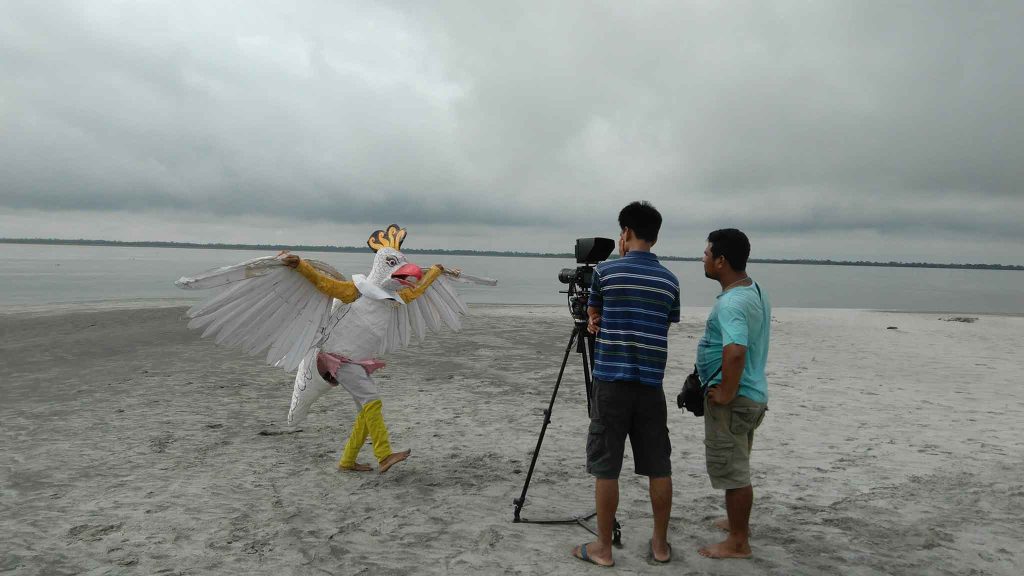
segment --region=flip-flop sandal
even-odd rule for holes
[[[667,559],[661,560],[657,559],[654,553],[653,548],[653,540],[649,540],[648,557],[648,562],[654,564],[666,564],[672,561],[672,548],[670,543],[665,543],[669,551],[669,555]]]
[[[574,557],[583,561],[588,562],[597,566],[604,567],[612,567],[615,565],[614,561],[610,564],[601,564],[596,561],[588,555],[586,548],[588,543],[584,543],[579,546],[579,554],[573,553]]]

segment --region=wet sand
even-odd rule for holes
[[[394,448],[412,448],[412,457],[385,474],[338,472],[334,465],[355,414],[353,403],[342,389],[320,398],[298,432],[285,427],[292,376],[188,332],[182,308],[0,315],[0,571],[13,574],[572,574],[600,572],[569,557],[571,547],[592,537],[580,527],[514,524],[512,500],[519,494],[572,325],[563,307],[476,307],[461,333],[438,336],[417,348],[391,356],[379,377]],[[677,557],[669,567],[649,567],[644,560],[651,523],[645,480],[628,473],[622,477],[620,508],[624,546],[616,551],[618,573],[737,574],[1024,574],[1024,389],[1020,381],[1024,317],[981,316],[973,323],[941,320],[949,314],[904,314],[841,310],[776,309],[770,361],[770,412],[758,434],[754,454],[753,561],[715,561],[699,557],[696,548],[721,538],[710,521],[723,513],[721,493],[711,489],[704,472],[701,420],[674,410],[674,396],[690,368],[706,310],[687,309],[682,324],[672,331],[667,385],[673,446],[674,498],[670,537]],[[583,471],[587,415],[579,355],[572,354],[529,493],[524,518],[571,516],[591,509],[593,482]],[[368,445],[360,460],[373,461]]]

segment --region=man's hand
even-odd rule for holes
[[[723,405],[731,403],[738,394],[740,380],[744,369],[746,350],[745,346],[733,343],[723,347],[723,356],[721,372],[721,380],[719,384],[708,391],[708,402]]]
[[[723,390],[721,386],[714,386],[708,390],[707,396],[709,403],[722,405],[726,405],[732,402],[735,398],[737,390],[734,390],[730,393]]]
[[[278,255],[278,259],[279,257],[285,265],[291,268],[297,268],[302,259],[299,256],[291,254],[286,250],[282,250]]]
[[[461,269],[452,267],[450,268],[446,268],[440,264],[435,264],[435,266],[443,273],[450,276],[457,278],[461,275]]]
[[[588,307],[588,324],[587,329],[590,334],[597,335],[599,331],[599,327],[601,320],[600,312],[596,308]]]

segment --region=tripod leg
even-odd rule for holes
[[[589,333],[581,331],[580,341],[584,375],[584,379],[587,397],[588,416],[592,413],[591,404],[591,400],[593,393],[593,387],[592,372],[595,340],[595,336]]]
[[[551,397],[549,403],[548,407],[544,412],[544,420],[524,483],[520,497],[514,500],[514,522],[519,522],[521,509],[525,504],[526,496],[545,434],[547,428],[550,421],[552,410],[569,357],[575,342],[580,333],[579,327],[575,326],[571,334]]]

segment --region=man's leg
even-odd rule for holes
[[[606,559],[608,563],[612,561],[612,543],[615,518],[619,501],[619,485],[617,479],[596,479],[595,497],[597,517],[598,539],[597,545],[590,556],[600,559]],[[588,552],[592,551],[588,547]]]
[[[595,488],[595,495],[597,522],[597,540],[574,548],[573,554],[578,558],[583,558],[581,548],[586,545],[586,555],[593,563],[601,565],[610,565],[614,564],[612,549],[613,530],[619,497],[618,479],[605,479],[597,478]]]
[[[383,474],[392,466],[406,459],[410,453],[410,449],[393,453],[389,440],[389,433],[382,414],[382,404],[377,386],[373,380],[366,372],[363,367],[355,364],[345,363],[340,366],[336,373],[336,377],[360,406],[360,416],[364,422],[372,442],[374,455],[378,460],[378,471]]]
[[[612,543],[615,519],[619,497],[618,477],[621,470],[625,440],[629,428],[632,399],[631,389],[620,383],[595,379],[593,385],[593,396],[591,406],[591,422],[588,433],[587,448],[587,472],[595,476],[595,503],[597,519],[597,541],[574,547],[573,556],[606,566],[613,565]],[[585,545],[586,551],[581,550]]]
[[[736,398],[729,406],[713,405],[705,401],[705,436],[707,467],[712,486],[725,491],[727,517],[724,522],[716,521],[715,525],[728,531],[728,537],[720,543],[700,548],[699,552],[706,557],[717,558],[747,558],[751,556],[749,540],[749,520],[753,499],[749,467],[754,431],[762,421],[767,406],[741,396]]]
[[[651,545],[653,549],[655,560],[664,561],[670,559],[671,554],[667,540],[667,533],[672,501],[672,485],[671,476],[649,479],[649,488],[654,520],[654,527]]]
[[[394,465],[406,459],[412,451],[406,450],[399,452],[393,452],[390,445],[388,431],[382,415],[382,402],[378,399],[367,404],[363,409],[363,413],[372,443],[374,454],[378,461],[378,469],[380,473],[384,473]]]
[[[753,495],[752,486],[748,486],[735,489],[727,489],[725,494],[726,508],[728,517],[729,535],[725,540],[719,543],[701,548],[699,552],[704,556],[712,558],[747,558],[751,556],[751,551],[749,543],[749,518],[752,507]]]
[[[357,456],[368,434],[368,430],[363,413],[360,410],[353,425],[352,431],[337,465],[340,470],[363,471],[373,470],[370,466],[357,462]]]
[[[671,560],[671,549],[667,541],[668,526],[672,503],[671,458],[671,442],[668,434],[666,401],[663,389],[639,386],[629,436],[635,460],[636,472],[649,477],[649,492],[653,515],[653,532],[650,543],[651,555],[655,561],[664,562]]]

